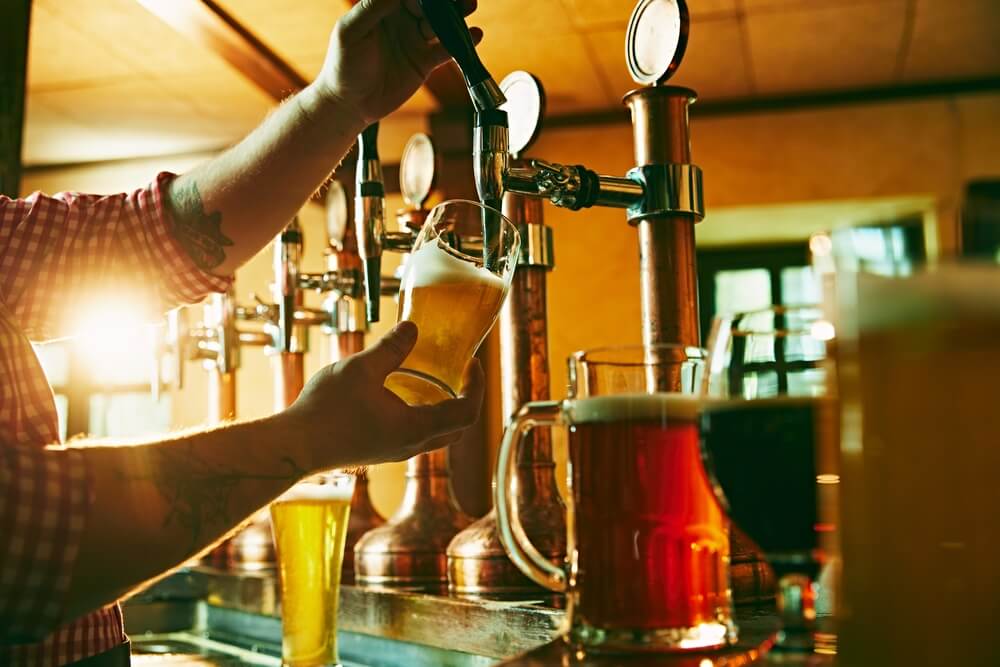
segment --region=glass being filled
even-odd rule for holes
[[[418,326],[418,341],[400,368],[388,377],[386,386],[410,405],[433,404],[455,396],[461,388],[465,368],[496,320],[508,291],[518,256],[520,244],[517,228],[498,212],[474,202],[450,201],[439,205],[432,210],[407,259],[401,284],[397,321],[410,320]],[[489,236],[494,247],[486,248],[480,237],[473,242],[460,233],[483,220],[495,228]],[[470,254],[462,250],[478,246],[482,249],[482,254]],[[489,266],[484,261],[484,257],[490,257]]]

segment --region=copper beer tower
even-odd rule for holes
[[[633,79],[642,86],[623,98],[633,117],[635,166],[623,177],[604,176],[581,165],[562,165],[539,160],[512,163],[509,154],[512,134],[517,134],[503,109],[507,99],[479,58],[463,18],[452,3],[422,0],[421,4],[431,26],[462,71],[475,112],[473,168],[479,195],[484,204],[498,206],[502,197],[520,196],[547,199],[555,205],[575,210],[597,206],[625,208],[627,221],[637,228],[640,260],[640,284],[643,342],[648,345],[663,344],[700,345],[694,225],[704,217],[702,171],[691,162],[689,107],[697,96],[691,89],[665,85],[683,59],[688,36],[689,16],[685,1],[640,0],[631,15],[626,45],[628,66]],[[468,590],[471,579],[479,591],[505,587],[502,574],[492,584],[484,574],[475,579],[463,568],[456,568],[456,591]],[[768,577],[760,578],[759,556],[737,555],[749,564],[748,573],[754,581],[737,582],[736,589],[754,592]],[[651,377],[657,389],[666,390],[675,385],[677,378]],[[516,377],[505,375],[505,393],[514,397]],[[544,446],[536,443],[529,456],[543,454]],[[521,401],[535,397],[529,394],[517,396]],[[488,550],[481,538],[483,554]],[[524,210],[514,205],[511,212]]]
[[[451,485],[448,449],[444,448],[415,456],[408,461],[404,498],[401,506],[388,522],[364,534],[355,545],[355,583],[366,587],[443,594],[447,592],[447,564],[445,550],[452,537],[471,522],[457,504]],[[433,145],[427,135],[417,134],[407,144],[400,167],[400,185],[409,207],[398,215],[401,231],[394,233],[384,231],[384,190],[377,149],[377,124],[366,129],[360,139],[355,221],[364,262],[369,321],[379,319],[379,308],[371,302],[372,297],[381,293],[388,281],[381,277],[381,254],[385,249],[408,253],[426,215],[423,205],[432,190],[435,165]]]

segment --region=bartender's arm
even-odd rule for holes
[[[291,219],[312,193],[324,182],[366,126],[389,113],[409,98],[432,70],[449,58],[441,45],[435,41],[416,0],[362,0],[334,27],[325,63],[316,81],[286,102],[240,144],[190,172],[177,177],[168,190],[166,202],[175,222],[175,235],[202,270],[226,275],[253,256]],[[460,0],[464,13],[472,12],[476,0]]]
[[[241,522],[303,477],[323,470],[408,458],[426,448],[430,440],[450,434],[456,437],[477,419],[483,391],[482,371],[476,362],[468,370],[464,396],[433,406],[409,407],[383,386],[386,375],[397,368],[416,341],[416,327],[404,322],[370,349],[315,374],[292,407],[273,417],[135,446],[90,446],[33,453],[43,467],[47,456],[74,457],[82,467],[78,487],[60,490],[64,493],[86,489],[91,498],[72,573],[63,619],[68,620],[126,596],[130,591],[169,571],[227,535]],[[11,479],[0,456],[0,477],[17,486],[18,480]]]

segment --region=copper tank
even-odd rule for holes
[[[508,193],[504,197],[504,214],[519,227],[525,247],[500,318],[501,386],[503,414],[509,419],[525,402],[550,399],[546,303],[546,274],[551,268],[551,246],[543,220],[543,201]],[[491,511],[454,537],[448,548],[449,590],[453,595],[472,598],[538,600],[553,605],[558,604],[563,597],[537,585],[523,574],[508,558],[499,540],[495,512]],[[563,562],[566,549],[565,507],[557,487],[550,432],[545,428],[530,433],[521,451],[518,463],[518,508],[525,531],[541,553],[554,562]]]
[[[694,218],[680,213],[644,218],[638,223],[643,340],[644,344],[675,343],[700,346]],[[685,164],[691,162],[689,107],[697,97],[693,90],[672,86],[651,86],[630,92],[624,100],[631,112],[634,130],[634,153],[637,166],[674,163]],[[734,526],[730,532],[731,584],[736,604],[752,603],[774,596],[774,577],[762,553],[743,532]]]

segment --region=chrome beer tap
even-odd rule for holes
[[[380,318],[380,296],[398,293],[399,280],[381,276],[382,253],[386,250],[408,253],[412,247],[416,231],[387,232],[385,228],[385,191],[377,144],[379,126],[377,122],[367,127],[358,138],[359,152],[356,175],[355,220],[358,250],[364,264],[363,272],[367,322],[377,322]]]
[[[627,41],[628,66],[634,80],[642,86],[624,97],[632,112],[637,166],[622,177],[606,176],[581,165],[564,165],[536,159],[523,166],[510,166],[507,160],[507,133],[496,129],[500,119],[484,116],[499,106],[500,95],[484,95],[484,81],[493,81],[476,54],[466,25],[451,0],[421,0],[421,5],[433,30],[464,73],[478,115],[473,165],[480,196],[484,203],[495,202],[504,191],[548,199],[555,205],[575,210],[598,205],[625,209],[627,221],[639,229],[644,340],[647,344],[666,343],[698,344],[700,336],[698,328],[693,225],[704,217],[701,170],[690,162],[688,107],[696,94],[688,89],[662,85],[677,70],[686,48],[689,16],[685,0],[639,0],[631,16]]]
[[[545,199],[558,206],[574,210],[598,206],[624,209],[627,222],[637,228],[640,268],[641,321],[643,341],[655,355],[654,345],[668,343],[696,346],[700,343],[694,225],[705,217],[701,169],[692,163],[688,111],[697,94],[687,88],[665,85],[681,63],[686,48],[690,19],[686,0],[638,0],[631,15],[627,35],[626,58],[631,77],[641,87],[626,94],[623,102],[631,109],[636,166],[623,176],[607,176],[582,165],[565,165],[540,159],[515,164],[507,161],[506,149],[499,155],[500,145],[510,141],[509,134],[493,129],[499,120],[482,116],[494,108],[493,97],[483,95],[482,81],[492,80],[476,54],[466,25],[451,0],[421,0],[421,5],[434,32],[462,70],[477,114],[474,142],[473,170],[480,198],[486,203],[495,200],[497,191]],[[733,570],[733,588],[745,590],[747,598],[768,590],[770,583],[755,579],[763,559],[734,532],[733,562],[741,562],[741,571]],[[680,378],[663,372],[648,378],[649,388],[658,392],[679,387]]]

